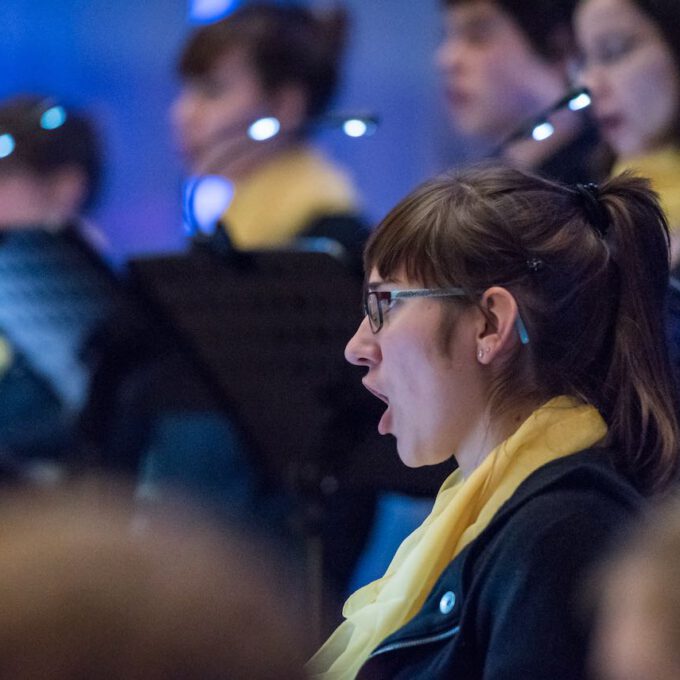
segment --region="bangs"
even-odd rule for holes
[[[456,211],[453,204],[458,202],[458,188],[450,182],[435,181],[424,184],[395,207],[376,228],[368,242],[364,254],[364,270],[367,278],[374,267],[385,281],[404,274],[409,280],[418,282],[427,287],[441,287],[464,284],[456,280],[459,267],[451,236],[457,229]]]
[[[208,75],[220,60],[239,50],[243,50],[246,54],[250,54],[253,46],[262,38],[260,26],[240,25],[231,17],[197,29],[189,39],[181,53],[178,65],[178,72],[181,78],[189,80],[202,78]]]

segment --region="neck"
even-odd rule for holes
[[[487,413],[471,431],[469,436],[458,448],[455,458],[464,478],[468,478],[499,445],[513,434],[529,416],[535,408],[528,407],[510,412],[500,418],[491,419]]]

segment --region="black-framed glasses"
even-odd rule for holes
[[[379,332],[383,325],[384,321],[384,314],[395,300],[403,298],[430,297],[463,297],[468,294],[461,288],[447,288],[443,289],[419,289],[399,290],[377,291],[366,291],[364,295],[364,311],[369,320],[370,326],[373,333]]]
[[[442,297],[465,297],[469,294],[463,289],[458,287],[437,289],[417,289],[377,291],[369,290],[364,293],[363,305],[365,314],[368,318],[371,329],[374,334],[379,332],[383,325],[385,312],[389,310],[392,303],[397,299],[423,297],[437,298]],[[525,324],[518,313],[515,323],[521,343],[525,345],[529,343],[529,337]]]

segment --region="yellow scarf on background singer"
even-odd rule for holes
[[[315,150],[303,146],[291,148],[281,152],[235,184],[233,199],[223,216],[233,243],[238,249],[251,249],[281,247],[297,236],[316,219],[325,216],[357,212],[358,199],[353,185],[346,173]]]
[[[680,232],[680,150],[670,146],[652,152],[617,161],[612,170],[612,177],[626,170],[630,170],[639,176],[649,178],[653,189],[658,193],[662,207],[668,220],[670,231],[676,234]]]
[[[405,624],[419,611],[440,575],[456,555],[483,531],[499,509],[530,474],[550,461],[591,447],[603,439],[607,432],[607,426],[597,410],[570,397],[561,396],[553,399],[532,413],[516,432],[492,451],[466,480],[458,469],[444,483],[437,496],[431,513],[419,528],[403,541],[383,577],[359,589],[346,601],[343,611],[345,620],[309,662],[308,667],[312,678],[327,680],[349,680],[354,678],[373,650],[386,638]]]

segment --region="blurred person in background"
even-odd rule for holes
[[[85,114],[67,107],[52,97],[33,95],[20,95],[0,102],[0,231],[36,230],[84,240],[87,247],[103,252],[108,248],[105,238],[85,217],[95,204],[100,194],[103,174],[102,142],[94,122]],[[21,460],[55,460],[66,454],[71,444],[71,415],[50,382],[0,330],[0,451]]]
[[[678,382],[680,383],[680,285],[677,271],[680,260],[680,9],[675,0],[580,0],[575,16],[575,27],[582,57],[581,79],[592,94],[594,115],[602,136],[615,157],[614,174],[628,169],[651,180],[652,186],[658,193],[671,230],[671,285],[668,300],[667,335]]]
[[[596,131],[584,113],[577,113],[564,109],[552,114],[549,119],[554,128],[553,135],[539,142],[531,138],[529,129],[517,139],[507,141],[531,120],[566,95],[572,87],[570,75],[576,57],[571,26],[572,14],[577,0],[441,0],[444,11],[444,37],[436,54],[436,62],[442,77],[446,102],[454,128],[466,137],[480,141],[508,164],[569,183],[591,181],[600,177]]]
[[[651,179],[653,188],[659,193],[672,233],[671,249],[672,269],[680,263],[680,135],[680,10],[676,0],[580,0],[575,17],[575,26],[582,57],[582,81],[592,93],[594,115],[602,136],[615,155],[614,174],[628,168]]]
[[[358,194],[348,174],[314,148],[310,140],[315,124],[322,119],[335,95],[341,70],[341,60],[347,37],[347,16],[340,7],[319,15],[307,8],[256,2],[236,10],[226,18],[195,30],[183,47],[178,66],[183,87],[172,109],[177,141],[192,175],[221,175],[233,184],[233,196],[222,218],[234,245],[241,249],[283,246],[299,236],[324,236],[336,239],[354,256],[359,258],[366,233],[359,216]],[[249,125],[264,117],[274,117],[280,126],[279,132],[265,141],[255,141],[248,136]]]
[[[58,229],[75,223],[87,236],[95,239],[94,246],[103,247],[103,237],[91,228],[84,219],[84,215],[91,211],[99,196],[102,182],[103,163],[101,139],[93,121],[84,114],[66,107],[55,99],[43,96],[21,95],[0,103],[0,228],[36,227]]]

